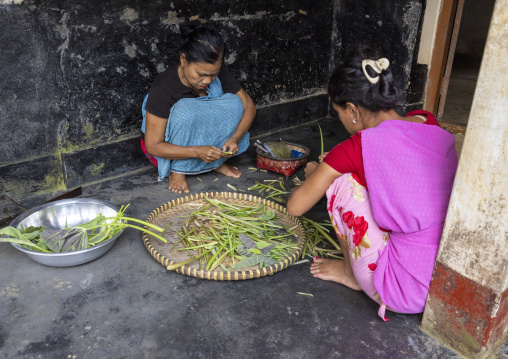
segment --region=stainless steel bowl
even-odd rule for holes
[[[34,226],[35,227],[44,225],[52,229],[59,229],[68,226],[73,226],[90,221],[95,218],[100,213],[107,217],[115,216],[119,212],[119,207],[108,202],[96,199],[80,198],[57,201],[45,204],[31,209],[23,213],[14,220],[10,225],[17,228]],[[89,262],[101,256],[109,250],[123,230],[122,230],[110,239],[98,245],[85,249],[77,251],[62,253],[46,253],[34,251],[24,248],[16,244],[11,244],[17,249],[25,253],[32,259],[44,265],[60,267],[73,266]]]

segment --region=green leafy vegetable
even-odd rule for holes
[[[270,210],[266,212],[259,216],[259,219],[264,220],[270,221],[274,219],[275,217],[275,212],[272,210]]]
[[[100,213],[93,219],[88,222],[71,227],[67,227],[60,229],[51,229],[43,226],[39,227],[32,227],[18,229],[10,226],[0,229],[0,242],[8,242],[20,245],[28,249],[41,252],[56,253],[70,252],[85,249],[101,243],[110,239],[120,231],[126,228],[133,228],[145,232],[166,243],[168,242],[163,236],[172,223],[165,228],[161,228],[148,222],[133,218],[122,216],[129,205],[122,206],[115,217],[106,217]],[[140,223],[143,227],[134,225],[128,222]],[[161,233],[160,235],[152,231]]]
[[[260,265],[260,269],[261,268],[272,265],[277,263],[278,262],[269,257],[261,254],[255,254],[253,255],[245,258],[238,263],[232,268],[235,269],[241,269],[257,265]]]
[[[302,216],[299,218],[305,230],[307,239],[301,256],[302,259],[307,255],[313,258],[317,256],[336,258],[343,258],[341,249],[337,242],[330,235],[330,231],[327,227],[332,227],[332,224],[328,221],[319,223]],[[264,198],[271,198],[280,202],[285,202],[281,195],[287,194],[281,179],[278,180],[265,180],[265,182],[269,182],[269,184],[258,183],[257,181],[255,185],[248,188],[250,190],[259,190],[259,194],[264,196]],[[295,186],[300,185],[301,181],[295,178],[294,181]],[[321,137],[321,151],[323,152],[324,148],[322,134]],[[326,245],[330,244],[335,248],[326,248],[320,245],[328,246]],[[294,241],[297,238],[293,237]],[[281,229],[281,234],[283,234]]]
[[[67,228],[44,231],[40,233],[40,239],[45,245],[55,253],[59,253],[75,251],[87,248],[88,246],[88,236],[86,228],[76,227],[71,228]]]
[[[48,250],[44,250],[43,247],[39,247],[37,243],[34,243],[23,234],[23,232],[11,226],[0,229],[0,242],[8,242],[18,244],[26,247],[30,249],[46,252],[50,252]],[[28,231],[28,236],[33,236],[32,231]]]

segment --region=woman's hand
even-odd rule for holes
[[[237,138],[233,136],[226,140],[226,141],[222,147],[222,151],[225,152],[230,152],[230,154],[224,155],[222,156],[229,158],[235,155],[236,155],[239,150],[238,144],[240,139]]]
[[[317,162],[313,161],[309,162],[308,162],[306,166],[304,171],[305,175],[306,178],[310,177],[312,174],[316,169],[319,165]]]
[[[319,163],[321,163],[327,155],[329,153],[327,152],[323,152],[319,157]]]
[[[247,132],[251,125],[256,113],[256,109],[254,104],[252,100],[248,94],[242,89],[241,89],[235,94],[241,99],[244,110],[243,114],[240,120],[234,133],[230,138],[226,140],[222,147],[222,151],[229,153],[222,156],[229,158],[237,154],[239,150],[238,144],[243,137]]]
[[[195,157],[199,158],[208,163],[213,162],[219,159],[223,156],[223,152],[218,148],[213,146],[207,145],[205,146],[197,146],[196,148],[197,156]]]
[[[343,175],[324,162],[318,166],[316,162],[311,162],[306,166],[313,171],[311,175],[307,175],[307,179],[303,183],[303,184],[295,188],[290,195],[286,206],[289,214],[293,216],[301,216],[315,205],[325,194],[327,190],[334,181],[334,180]]]

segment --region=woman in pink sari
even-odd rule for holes
[[[427,111],[413,111],[402,117],[394,109],[399,99],[399,91],[393,80],[388,60],[367,46],[360,46],[349,55],[345,62],[334,70],[328,86],[328,93],[343,125],[352,136],[322,156],[323,163],[310,162],[305,169],[306,181],[291,193],[287,206],[290,215],[301,216],[310,209],[326,194],[328,211],[343,250],[344,260],[315,258],[310,270],[314,277],[337,282],[356,290],[362,290],[380,305],[379,316],[385,320],[386,309],[402,313],[420,313],[424,309],[457,165],[457,158],[453,135],[440,128],[434,116]]]

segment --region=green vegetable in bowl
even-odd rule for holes
[[[171,225],[171,222],[165,229],[144,221],[133,218],[122,216],[129,205],[122,206],[115,217],[106,217],[99,213],[97,217],[88,222],[73,226],[60,229],[52,229],[43,226],[39,227],[32,227],[18,229],[10,226],[0,229],[0,242],[8,242],[17,244],[27,249],[35,251],[51,253],[62,253],[76,251],[92,247],[108,240],[118,233],[121,230],[127,228],[133,228],[147,233],[157,238],[165,243],[168,241],[162,236]],[[128,223],[129,222],[138,223],[153,230],[151,231],[145,228]],[[154,231],[161,233],[160,235],[153,232]]]

